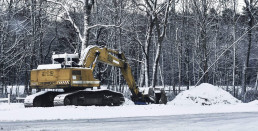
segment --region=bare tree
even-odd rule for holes
[[[203,74],[208,68],[208,35],[207,28],[209,23],[208,22],[208,1],[206,0],[199,0],[197,1],[193,1],[194,7],[195,5],[195,10],[197,14],[198,18],[198,23],[200,26],[200,37],[199,42],[200,46],[199,49],[201,53],[200,55],[201,59],[201,69]],[[207,73],[205,74],[204,75],[203,82],[208,82],[208,73]]]
[[[159,62],[161,51],[162,45],[166,31],[167,24],[169,11],[171,3],[171,0],[167,0],[166,3],[166,7],[165,5],[160,9],[156,9],[156,5],[154,5],[154,10],[158,11],[158,12],[154,14],[155,23],[155,27],[157,34],[157,42],[155,58],[153,66],[152,85],[152,87],[154,87],[156,86],[157,76],[157,70],[159,69],[157,69]],[[162,8],[165,8],[164,17],[162,20],[159,20],[159,16],[158,16],[159,14],[158,13],[164,9]],[[158,22],[161,21],[162,21],[162,23]]]
[[[243,70],[242,73],[242,96],[244,95],[246,91],[247,75],[247,70],[249,66],[250,52],[252,44],[252,29],[254,25],[254,15],[253,15],[255,10],[254,6],[255,7],[257,3],[257,1],[249,0],[245,0],[245,11],[248,18],[248,35],[247,33],[248,39],[248,43],[246,57],[244,64]]]

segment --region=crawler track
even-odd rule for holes
[[[59,94],[63,93],[62,92],[46,91],[42,91],[37,93],[26,97],[24,101],[24,106],[27,107],[50,107],[54,106],[53,101],[56,95],[57,96]]]
[[[43,107],[62,106],[70,105],[81,106],[89,106],[93,105],[100,106],[118,106],[124,103],[124,97],[121,93],[115,92],[108,90],[98,90],[94,91],[78,90],[79,91],[68,92],[64,92],[44,91],[40,92],[27,97],[25,100],[24,105],[26,107]]]

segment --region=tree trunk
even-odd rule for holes
[[[39,30],[38,28],[39,36],[39,43],[38,41],[39,45],[39,51],[38,53],[39,55],[38,54],[39,58],[38,62],[39,60],[38,64],[40,64],[44,63],[43,47],[43,29],[42,14],[42,1],[40,1],[40,7],[39,5],[40,10],[39,8],[39,16],[38,17],[39,21],[39,25],[38,23],[39,27],[38,26]]]
[[[145,74],[144,73],[145,71],[144,70],[145,68],[144,63],[141,63],[140,73],[139,84],[138,83],[139,87],[143,87],[144,83],[144,78]]]
[[[152,87],[155,87],[156,86],[157,78],[157,69],[159,62],[160,55],[161,49],[161,47],[162,41],[159,41],[158,44],[156,51],[156,54],[153,67],[153,72],[152,79],[153,77],[152,83]]]
[[[84,0],[84,8],[83,6],[84,12],[84,27],[83,36],[82,36],[83,38],[81,46],[81,52],[82,54],[84,50],[89,44],[89,36],[90,28],[89,30],[90,20],[91,10],[94,4],[94,0]]]
[[[252,30],[251,30],[254,24],[254,18],[252,14],[252,6],[253,0],[250,0],[250,3],[247,2],[247,0],[245,0],[246,5],[246,9],[248,16],[249,19],[248,24],[248,47],[245,61],[243,70],[242,75],[243,75],[242,82],[242,96],[244,95],[246,91],[247,75],[247,70],[249,66],[250,51],[252,43]]]
[[[255,85],[255,88],[257,92],[258,84],[258,71],[257,73]]]
[[[149,61],[148,63],[148,57],[146,56],[145,55],[144,62],[145,60],[144,65],[145,65],[144,68],[145,82],[145,87],[149,87],[149,63],[148,65]]]
[[[30,64],[30,69],[33,69],[35,65],[36,59],[35,54],[36,56],[35,52],[35,48],[36,44],[35,46],[36,40],[36,24],[35,11],[36,1],[32,0],[31,1],[31,8],[30,12],[31,18],[32,31],[30,48],[31,48]]]
[[[149,25],[147,31],[145,45],[144,51],[145,53],[143,58],[144,60],[144,68],[145,82],[145,86],[148,87],[149,87],[149,46],[151,42],[152,34],[153,27],[154,25],[154,21],[152,20],[152,16],[149,16]]]
[[[178,86],[180,90],[181,84],[181,47],[182,49],[180,42],[178,40],[178,27],[176,30],[176,37],[177,51],[178,56],[177,57],[178,72]]]
[[[0,70],[1,68],[0,73],[1,86],[0,89],[1,89],[0,92],[2,95],[4,91],[3,88],[4,90],[4,61],[2,61],[0,63]],[[0,56],[1,60],[5,59],[4,58],[4,34],[3,29],[4,31],[4,26],[2,26],[2,28],[0,32],[1,42],[0,40],[1,45],[0,50]]]
[[[234,43],[233,48],[233,63],[232,76],[233,78],[232,79],[233,93],[234,97],[236,97],[235,81],[235,77],[236,65],[236,47]],[[234,10],[233,19],[233,42],[237,41],[236,40],[236,23],[235,19],[236,13],[236,0],[234,0],[233,3]]]
[[[158,17],[157,14],[154,15],[155,19],[155,25],[158,37],[158,41],[157,45],[156,54],[153,67],[152,83],[152,87],[155,87],[156,86],[157,74],[157,69],[159,62],[160,55],[162,46],[162,44],[166,31],[167,23],[168,13],[170,5],[170,0],[167,0],[167,1],[166,5],[167,3],[165,14],[164,13],[165,17],[163,20],[165,22],[160,24],[158,21]]]

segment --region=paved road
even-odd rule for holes
[[[253,112],[251,113],[230,113],[222,114],[224,113],[216,114],[209,114],[187,115],[169,116],[147,117],[118,118],[106,119],[101,119],[79,120],[62,120],[40,121],[29,121],[7,122],[0,122],[0,130],[4,130],[31,131],[61,131],[65,130],[80,131],[96,131],[100,130],[111,131],[116,131],[139,130],[139,131],[146,130],[157,131],[172,130],[179,131],[183,130],[192,131],[200,131],[198,130],[208,131],[212,130],[219,131],[224,130],[228,131],[232,130],[237,131],[235,130],[244,131],[242,130],[251,131],[258,130],[258,112]]]

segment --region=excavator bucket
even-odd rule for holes
[[[167,102],[167,98],[164,88],[154,88],[155,100],[155,104],[166,104]]]
[[[155,93],[156,97],[156,99],[155,103],[158,104],[167,104],[167,97],[165,91],[163,89],[159,91],[161,92],[159,93]]]
[[[167,102],[167,97],[164,89],[162,88],[149,88],[141,87],[143,88],[139,88],[139,93],[140,93],[138,101],[134,101],[135,104],[140,105],[148,104],[152,103],[159,104],[166,104]]]

